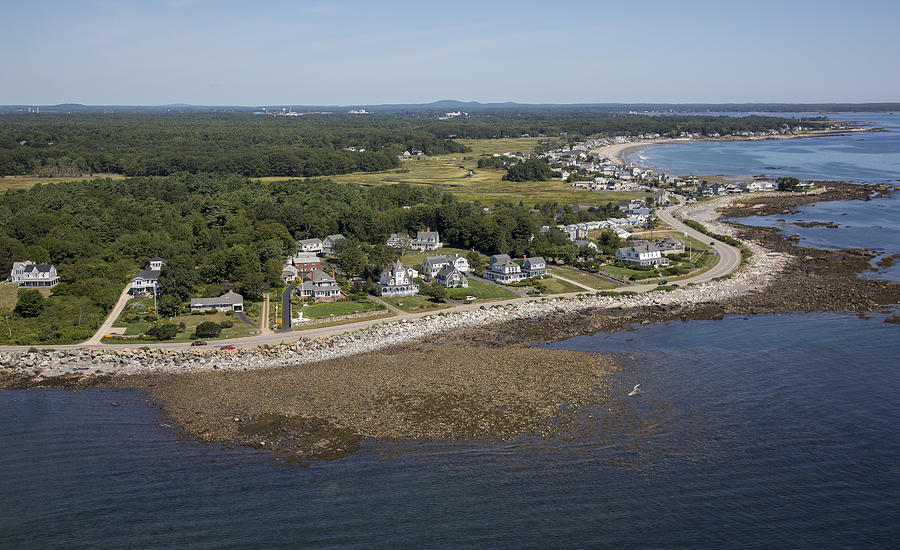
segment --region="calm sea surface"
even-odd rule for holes
[[[181,439],[163,416],[137,391],[0,391],[0,548],[352,548],[457,547],[554,548],[558,547],[801,548],[845,547],[896,548],[900,531],[900,325],[884,323],[884,313],[865,319],[843,314],[791,314],[655,325],[609,335],[581,336],[552,347],[624,354],[629,367],[613,379],[619,397],[590,413],[569,436],[545,440],[524,437],[515,442],[365,444],[359,454],[303,469],[276,463],[267,452],[227,448]],[[900,177],[896,132],[855,137],[730,144],[692,144],[648,149],[645,155],[672,155],[658,167],[675,172],[792,175],[830,179],[893,181]],[[888,251],[897,246],[897,199],[809,205],[796,216],[751,220],[755,223],[780,224],[815,247],[864,246]],[[841,229],[801,228],[788,223],[799,220],[837,222]]]

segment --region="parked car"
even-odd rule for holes
[[[715,245],[715,241],[711,241],[709,244],[713,246]]]
[[[676,287],[678,287],[680,286],[676,283],[672,283],[670,286],[678,288]]]
[[[219,348],[222,350],[234,350],[236,349],[235,346],[231,345],[223,345]]]
[[[204,341],[195,341],[190,344],[192,347],[197,346],[204,346],[208,345],[208,343]]]
[[[473,296],[470,295],[465,297],[465,302],[470,303],[476,301],[477,297]]]
[[[658,285],[666,285],[668,284],[667,280],[662,280],[658,282]]]

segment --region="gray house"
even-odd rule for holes
[[[430,278],[434,277],[439,271],[450,264],[449,260],[444,256],[431,256],[425,258],[422,263],[422,276]]]
[[[12,270],[9,278],[10,282],[17,282],[19,287],[54,287],[59,281],[57,271],[54,265],[41,263],[37,264],[30,261],[14,262]]]
[[[468,286],[468,280],[465,275],[456,268],[448,264],[435,275],[435,281],[444,286],[450,288],[460,287],[467,288]]]
[[[518,282],[526,278],[526,274],[522,273],[521,266],[511,260],[510,256],[505,254],[493,255],[489,260],[489,268],[482,273],[483,278],[503,284]]]
[[[425,231],[418,231],[415,239],[411,243],[411,248],[417,250],[435,250],[441,247],[442,245],[437,231],[432,231],[429,229]]]
[[[526,258],[523,264],[522,269],[525,274],[528,278],[543,276],[550,273],[550,269],[546,267],[545,261],[543,257],[532,257],[530,258]]]
[[[340,241],[344,240],[346,238],[341,234],[333,234],[325,237],[322,242],[322,252],[329,254],[334,253],[334,249],[336,244]]]
[[[192,311],[214,310],[221,311],[243,311],[243,299],[242,295],[230,291],[225,294],[216,298],[195,298],[190,300],[190,307]]]

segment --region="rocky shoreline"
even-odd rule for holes
[[[441,438],[445,439],[512,438],[522,433],[551,434],[570,423],[584,405],[600,403],[613,391],[609,376],[619,368],[616,358],[539,348],[529,344],[668,320],[716,319],[729,314],[832,311],[868,312],[900,302],[900,283],[859,278],[875,254],[864,249],[829,251],[799,247],[770,228],[751,227],[720,220],[785,212],[812,201],[865,199],[874,193],[889,194],[889,188],[830,183],[819,194],[761,194],[746,198],[725,197],[682,207],[680,217],[697,220],[713,232],[738,237],[753,253],[743,266],[726,279],[682,287],[674,291],[614,296],[601,293],[493,306],[462,312],[444,312],[416,320],[387,323],[338,336],[252,350],[85,350],[0,353],[0,389],[40,387],[86,388],[92,385],[147,390],[190,437],[271,449],[279,456],[296,461],[336,458],[355,451],[364,439]]]

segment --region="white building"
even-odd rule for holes
[[[488,269],[484,271],[482,276],[486,279],[500,283],[505,284],[518,282],[526,278],[526,274],[522,273],[521,266],[511,260],[510,256],[503,254],[491,256]]]
[[[424,277],[432,278],[442,269],[450,264],[450,262],[446,256],[429,256],[424,259],[421,266],[422,270],[421,272]]]
[[[615,256],[616,261],[637,265],[658,265],[665,262],[660,251],[655,244],[645,241],[640,241],[632,246],[618,249]]]
[[[341,293],[340,288],[337,284],[335,279],[319,269],[316,269],[303,275],[301,284],[297,287],[297,294],[302,298],[310,298],[317,302],[329,301],[333,301],[341,297]]]
[[[133,295],[144,294],[154,294],[159,292],[159,285],[158,281],[161,274],[161,269],[166,260],[159,257],[154,257],[149,260],[146,269],[134,276],[132,280],[132,285],[129,293]]]
[[[23,262],[14,262],[9,279],[12,282],[18,283],[18,287],[53,287],[60,281],[55,266],[51,264],[39,264],[29,261]]]
[[[448,264],[435,275],[435,281],[444,286],[450,288],[460,287],[467,288],[468,286],[468,280],[465,275],[453,266]]]
[[[298,241],[298,251],[301,252],[318,254],[318,253],[322,252],[323,246],[322,240],[317,238],[311,238]]]
[[[418,231],[415,239],[411,243],[410,247],[415,250],[436,250],[442,246],[438,232],[428,229],[425,231]]]
[[[522,269],[526,277],[530,278],[542,276],[549,274],[550,270],[546,265],[544,258],[539,256],[528,258],[526,258],[523,264]]]
[[[449,263],[458,270],[463,273],[468,273],[471,269],[470,265],[467,258],[458,254],[454,254],[447,257]]]
[[[409,296],[418,294],[419,290],[418,286],[409,275],[408,269],[398,260],[393,265],[382,272],[378,285],[380,295],[389,297],[394,296]]]

